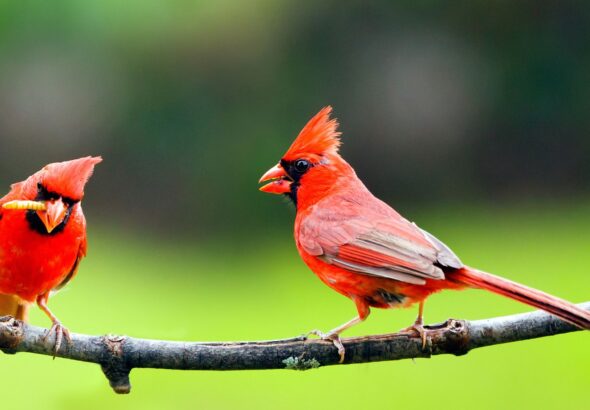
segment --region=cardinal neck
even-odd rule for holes
[[[342,162],[326,165],[317,166],[313,168],[298,181],[292,184],[291,191],[288,195],[293,200],[296,205],[297,211],[303,211],[329,196],[347,189],[357,181],[359,181],[352,167],[342,160]]]

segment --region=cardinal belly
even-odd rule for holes
[[[317,258],[308,256],[303,259],[311,270],[327,285],[338,292],[352,299],[361,298],[365,300],[369,306],[380,308],[408,307],[416,303],[424,300],[430,295],[443,289],[452,288],[456,289],[464,287],[445,280],[427,280],[424,285],[412,284],[391,279],[357,273],[327,263]]]
[[[43,238],[45,241],[30,241],[24,247],[15,240],[7,240],[0,245],[0,293],[16,295],[25,300],[32,302],[40,295],[50,291],[61,283],[69,274],[77,259],[78,247],[60,247],[59,241]]]

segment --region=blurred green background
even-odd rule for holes
[[[576,301],[589,300],[590,159],[590,6],[582,3],[541,1],[512,3],[407,1],[298,2],[293,0],[211,1],[57,1],[0,2],[0,184],[7,187],[50,162],[91,154],[104,157],[89,185],[84,206],[89,224],[90,252],[73,284],[50,301],[52,308],[72,331],[93,334],[118,333],[141,337],[180,340],[249,340],[291,337],[315,328],[329,329],[353,316],[354,304],[322,285],[299,259],[292,242],[293,210],[279,199],[257,192],[257,178],[278,160],[305,122],[324,105],[332,104],[344,131],[342,152],[373,192],[451,246],[464,262]],[[370,408],[586,408],[589,385],[588,334],[579,333],[476,350],[467,356],[325,368],[316,371],[198,372],[133,370],[131,396],[114,396],[97,366],[31,355],[0,356],[0,383],[9,407],[80,408]],[[473,319],[527,311],[526,306],[474,290],[434,295],[425,308],[428,323],[454,317]],[[349,335],[391,332],[411,324],[416,310],[374,311],[369,320],[350,331]],[[48,321],[34,308],[32,323],[45,326]]]

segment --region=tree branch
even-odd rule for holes
[[[130,389],[129,372],[134,368],[158,368],[192,370],[223,370],[286,369],[304,370],[316,367],[339,364],[339,355],[331,342],[301,337],[281,340],[254,342],[175,342],[140,339],[124,336],[95,336],[72,334],[71,344],[63,343],[56,356],[69,359],[100,364],[115,393],[128,393]],[[346,338],[342,340],[346,350],[345,364],[416,358],[428,358],[434,355],[445,354],[463,355],[475,348],[571,332],[580,329],[542,311],[475,321],[449,319],[445,323],[428,326],[428,343],[424,350],[418,335],[403,333]],[[47,329],[30,325],[9,317],[0,317],[0,350],[9,354],[24,352],[53,356],[53,338],[43,340]],[[579,305],[590,311],[590,301]]]

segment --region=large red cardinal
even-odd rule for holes
[[[95,165],[102,161],[101,157],[86,157],[70,161],[50,164],[23,181],[12,185],[9,193],[0,200],[0,315],[12,315],[22,320],[26,320],[29,304],[36,302],[39,307],[52,320],[52,327],[46,337],[55,332],[55,352],[59,349],[63,337],[69,340],[69,332],[47,306],[48,298],[51,292],[61,288],[75,276],[80,260],[86,255],[86,224],[80,203],[84,194],[84,186],[92,174]]]
[[[459,289],[470,287],[485,289],[544,310],[584,329],[590,329],[590,313],[564,300],[500,277],[465,266],[451,250],[435,237],[404,218],[388,205],[371,194],[355,173],[354,169],[337,153],[340,144],[337,120],[330,119],[331,107],[326,107],[310,120],[277,165],[265,173],[259,182],[269,182],[259,189],[264,192],[287,195],[295,203],[297,211],[294,231],[297,249],[305,263],[325,284],[353,300],[358,311],[358,316],[325,334],[317,332],[324,339],[332,340],[338,348],[342,362],[344,358],[344,349],[339,338],[340,333],[367,318],[371,307],[386,308],[405,307],[419,302],[419,315],[414,325],[409,328],[419,333],[424,344],[426,339],[422,318],[424,302],[429,295],[444,289]]]

